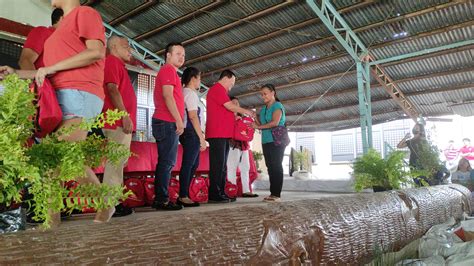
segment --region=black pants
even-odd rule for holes
[[[283,167],[282,163],[284,155],[285,146],[277,146],[272,142],[270,143],[262,144],[263,148],[263,153],[268,172],[270,184],[270,191],[272,196],[280,197],[283,184]]]
[[[209,162],[210,166],[209,177],[210,184],[209,191],[209,200],[218,200],[223,197],[225,197],[225,187],[227,175],[227,159],[229,151],[229,139],[225,138],[212,138],[207,140],[209,143]]]

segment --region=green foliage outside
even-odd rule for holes
[[[374,149],[370,149],[367,154],[357,158],[356,159],[353,165],[354,183],[354,189],[359,192],[367,188],[371,188],[375,186],[382,187],[388,189],[400,189],[404,185],[411,184],[414,176],[410,169],[406,166],[404,160],[406,154],[402,151],[393,151],[389,153],[385,159]]]
[[[98,210],[114,206],[122,199],[126,199],[130,193],[124,193],[123,186],[118,186],[82,184],[75,189],[73,195],[69,195],[70,191],[63,186],[64,182],[85,176],[85,167],[97,167],[107,158],[113,162],[117,162],[123,158],[128,158],[130,154],[129,150],[122,145],[92,136],[83,141],[75,142],[69,142],[62,140],[60,136],[68,135],[78,127],[85,130],[103,127],[105,123],[112,124],[123,116],[126,112],[108,111],[106,120],[102,114],[92,121],[85,121],[78,126],[60,130],[42,139],[41,143],[28,148],[25,145],[26,141],[31,135],[33,128],[31,120],[35,112],[35,107],[33,103],[34,95],[28,89],[28,81],[22,80],[15,75],[10,75],[3,82],[5,90],[0,98],[0,204],[8,205],[13,202],[21,202],[21,191],[28,182],[31,186],[30,191],[35,202],[35,219],[43,220],[46,228],[50,226],[51,218],[51,212],[71,211],[75,209],[80,210],[85,207],[92,207]]]
[[[256,167],[259,173],[261,171],[260,168],[260,164],[259,166],[260,160],[264,159],[263,158],[263,153],[261,152],[256,151],[252,151],[253,157],[256,164]]]

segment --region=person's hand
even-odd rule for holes
[[[179,135],[183,134],[184,130],[184,125],[182,120],[181,119],[177,121],[176,122],[176,134]]]
[[[255,119],[256,117],[256,113],[254,111],[250,110],[248,110],[246,109],[244,113],[246,115]]]
[[[0,80],[2,80],[8,75],[13,74],[17,71],[15,69],[9,66],[0,66]]]
[[[51,68],[53,67],[41,67],[43,68],[39,68],[37,72],[36,71],[35,81],[38,86],[42,86],[43,83],[46,77],[46,76],[54,74],[56,72]]]
[[[126,134],[131,134],[133,131],[133,123],[131,119],[128,115],[127,115],[122,118],[123,133],[124,132]]]
[[[252,123],[252,128],[256,129],[260,129],[258,127],[260,126],[255,122]]]
[[[206,149],[207,145],[206,141],[205,140],[203,136],[201,139],[200,137],[200,151],[204,151]]]

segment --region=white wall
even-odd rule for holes
[[[34,26],[51,26],[51,18],[52,9],[50,5],[50,1],[46,0],[0,0],[0,17],[17,22],[26,24]]]

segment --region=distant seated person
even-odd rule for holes
[[[474,191],[474,172],[472,169],[468,160],[464,158],[463,158],[459,160],[457,171],[453,173],[451,179],[452,183],[459,184],[467,187],[470,191]]]

